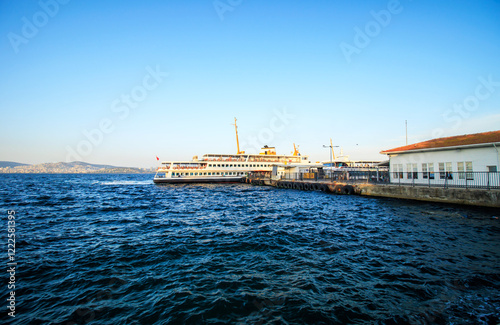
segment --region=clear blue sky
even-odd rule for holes
[[[378,152],[405,144],[405,119],[408,123],[409,143],[440,136],[500,130],[500,1],[403,0],[399,1],[261,1],[257,0],[183,1],[27,1],[1,0],[0,5],[0,102],[2,126],[0,130],[0,160],[35,163],[76,160],[125,166],[151,167],[157,164],[155,156],[163,160],[191,159],[193,155],[237,152],[232,118],[237,117],[242,148],[248,151],[261,144],[276,145],[278,153],[290,153],[295,143],[315,161],[329,160],[329,150],[322,147],[331,139],[354,159],[385,159]]]

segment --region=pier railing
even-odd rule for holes
[[[281,177],[281,180],[310,181],[321,182],[369,183],[370,184],[383,184],[403,186],[420,186],[450,188],[472,188],[495,189],[500,189],[500,172],[402,172],[391,172],[384,170],[346,170],[344,171],[309,172],[293,173],[289,173]]]
[[[441,187],[447,188],[452,187],[457,188],[473,188],[496,189],[500,189],[500,172],[391,172],[391,183],[403,186],[405,185],[416,186]]]
[[[364,170],[349,170],[335,171],[313,172],[288,173],[281,178],[283,180],[311,181],[338,182],[368,183],[389,183],[389,172],[385,169],[383,170],[368,169]]]

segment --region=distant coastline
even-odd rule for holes
[[[118,166],[92,164],[78,161],[66,163],[64,162],[36,164],[32,165],[15,162],[4,161],[0,161],[0,174],[29,174],[33,173],[42,174],[147,174],[155,172],[155,168],[116,167]]]

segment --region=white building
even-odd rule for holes
[[[404,183],[438,185],[450,184],[456,186],[479,186],[498,187],[500,164],[500,130],[482,133],[440,138],[418,143],[383,151],[380,153],[389,155],[390,165],[390,175],[391,183]]]

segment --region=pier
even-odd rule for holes
[[[358,170],[360,171],[349,171],[335,172],[331,174],[309,173],[300,173],[287,175],[283,178],[275,179],[267,175],[250,175],[242,181],[246,183],[259,186],[272,186],[277,188],[310,191],[319,191],[339,195],[355,195],[403,199],[456,204],[500,208],[500,194],[499,173],[486,173],[476,172],[472,176],[470,172],[464,179],[459,173],[455,173],[455,182],[449,176],[442,181],[438,180],[424,184],[416,182],[407,182],[391,183],[387,171],[366,170],[368,171]],[[419,175],[412,175],[417,179]],[[470,181],[471,177],[477,181]],[[466,181],[461,182],[462,178]]]

